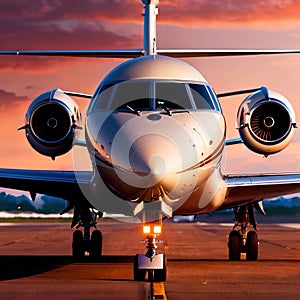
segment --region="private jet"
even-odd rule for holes
[[[24,130],[29,143],[39,153],[53,159],[77,147],[88,150],[92,170],[59,171],[0,169],[0,187],[29,191],[33,200],[37,193],[64,198],[68,205],[63,212],[74,211],[72,223],[73,233],[72,252],[74,257],[79,259],[87,255],[96,258],[102,256],[102,232],[96,228],[96,221],[106,213],[128,215],[140,222],[146,245],[146,253],[134,255],[133,273],[135,280],[165,281],[167,276],[166,256],[157,249],[164,219],[177,215],[195,215],[208,213],[218,210],[233,209],[235,222],[228,238],[228,260],[240,260],[243,253],[248,261],[258,260],[258,240],[255,210],[264,214],[262,199],[300,192],[300,174],[230,175],[222,173],[222,160],[225,148],[235,144],[242,143],[253,152],[267,156],[280,152],[289,145],[296,129],[295,111],[289,101],[277,92],[261,87],[216,94],[210,84],[198,70],[180,58],[284,54],[300,53],[300,50],[198,49],[158,49],[156,34],[156,17],[158,13],[159,0],[141,0],[144,7],[144,43],[142,49],[106,50],[75,50],[1,51],[0,55],[120,58],[126,59],[106,75],[92,95],[56,89],[41,94],[30,104],[26,113],[25,124],[19,129]],[[246,94],[237,111],[238,139],[226,139],[226,122],[219,99],[242,94]],[[80,109],[73,97],[82,97],[90,101],[83,123]],[[81,140],[79,136],[83,131],[85,138]]]

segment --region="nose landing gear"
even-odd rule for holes
[[[151,208],[144,209],[144,203],[142,206],[143,208],[141,212],[142,216],[143,232],[147,238],[142,242],[146,242],[146,254],[139,254],[135,255],[134,260],[133,272],[135,281],[143,281],[147,279],[151,282],[162,282],[166,281],[167,275],[167,261],[165,255],[157,253],[158,244],[163,242],[157,239],[161,233],[162,229],[162,219],[163,213],[169,216],[171,211],[169,207],[164,206],[162,201],[155,203],[151,203]],[[168,211],[164,210],[167,209]]]
[[[147,273],[148,275],[148,281],[159,282],[166,281],[167,272],[166,265],[166,258],[164,254],[158,254],[156,250],[158,248],[157,244],[163,242],[160,240],[156,240],[161,231],[161,225],[154,224],[148,225],[144,225],[144,232],[145,230],[149,231],[145,240],[143,241],[147,244],[146,248],[147,248],[146,254],[137,254],[134,258],[134,280],[139,281],[144,281],[146,278]]]

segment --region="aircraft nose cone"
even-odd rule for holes
[[[164,158],[159,155],[153,155],[149,161],[150,173],[151,174],[159,180],[160,177],[164,175],[167,171],[166,160],[165,162]]]
[[[140,187],[148,187],[160,184],[165,186],[170,189],[175,185],[174,175],[181,170],[182,165],[181,160],[181,156],[176,147],[168,138],[162,135],[154,134],[149,134],[141,137],[134,141],[129,152],[129,161],[132,171],[137,175],[135,184],[140,184]]]

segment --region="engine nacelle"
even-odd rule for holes
[[[24,127],[26,131],[26,136],[31,146],[42,155],[49,156],[53,159],[57,156],[67,153],[72,147],[79,137],[79,132],[81,119],[81,115],[78,106],[74,100],[59,89],[54,89],[38,96],[30,105],[26,113],[25,120],[26,124]]]
[[[293,107],[287,99],[281,95],[265,88],[261,88],[260,90],[248,96],[241,104],[238,111],[237,120],[238,128],[241,138],[246,146],[253,151],[260,154],[268,155],[276,153],[284,149],[290,142],[293,136],[296,125],[295,120],[295,113]]]

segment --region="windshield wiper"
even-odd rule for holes
[[[126,105],[126,109],[127,108],[132,112],[137,115],[140,116],[140,111],[135,109],[128,105]]]
[[[169,116],[172,116],[172,112],[167,106],[163,105],[162,108],[166,111]]]
[[[173,116],[171,115],[179,113],[184,113],[189,112],[189,111],[185,109],[181,109],[177,108],[175,110],[171,110],[171,109],[165,106],[162,106],[162,108],[166,111],[169,116]]]

